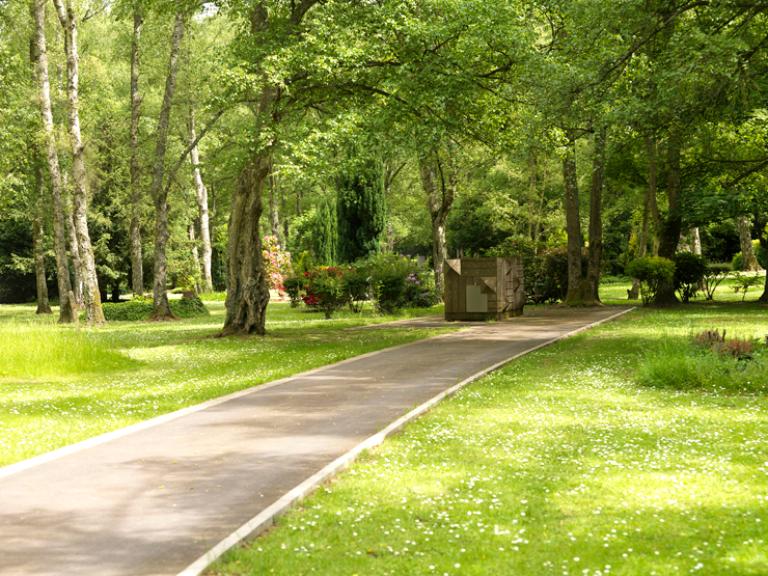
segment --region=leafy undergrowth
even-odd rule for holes
[[[267,337],[213,339],[223,324],[223,304],[209,302],[210,316],[172,322],[115,322],[96,329],[55,326],[53,317],[34,317],[34,307],[0,306],[0,465],[9,464],[90,437],[226,394],[362,354],[437,334],[444,331],[385,327],[375,331],[351,330],[347,328],[396,319],[384,316],[343,314],[328,322],[319,314],[300,313],[283,304],[270,305]]]
[[[647,388],[636,383],[637,369],[652,351],[661,351],[669,339],[683,339],[714,326],[754,338],[768,332],[768,312],[765,308],[709,305],[666,311],[637,311],[618,321],[531,354],[471,386],[411,425],[304,502],[303,506],[283,517],[269,534],[229,553],[210,572],[219,575],[271,574],[284,575],[486,575],[547,576],[667,575],[754,576],[768,574],[768,398],[759,394],[727,394]]]
[[[665,343],[663,349],[651,355],[640,364],[637,375],[638,382],[648,386],[678,390],[693,390],[698,389],[722,393],[768,393],[768,351],[762,343],[755,344],[747,357],[739,358],[725,352],[720,352],[702,347],[691,342],[689,338],[677,338]]]

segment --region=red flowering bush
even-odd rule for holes
[[[330,319],[335,311],[344,306],[348,300],[348,295],[345,289],[344,278],[344,269],[337,267],[320,267],[304,273],[304,295],[302,299],[307,306],[321,308],[324,312],[326,318]]]

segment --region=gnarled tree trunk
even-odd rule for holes
[[[456,195],[457,179],[456,172],[451,163],[451,159],[441,159],[439,151],[433,151],[432,153],[419,159],[419,169],[423,189],[427,197],[427,206],[430,214],[432,233],[432,248],[436,290],[439,296],[443,297],[444,286],[443,267],[447,258],[446,223]]]
[[[63,189],[58,153],[56,144],[52,111],[45,28],[46,13],[46,0],[32,0],[31,6],[35,23],[34,52],[36,67],[35,75],[38,86],[38,94],[46,152],[46,156],[50,178],[53,204],[54,245],[60,306],[58,322],[63,323],[77,322],[78,316],[72,293],[66,251],[66,225],[62,195]]]
[[[172,104],[176,81],[180,48],[186,25],[186,16],[180,11],[176,16],[171,42],[168,72],[166,78],[165,90],[158,123],[151,192],[155,208],[155,240],[153,296],[153,320],[164,320],[174,318],[169,305],[167,293],[167,258],[166,249],[169,236],[167,189],[164,185],[165,162]]]
[[[229,226],[228,282],[226,304],[226,318],[222,336],[237,334],[265,334],[266,308],[269,301],[269,285],[263,259],[260,229],[259,223],[262,211],[262,197],[271,169],[271,152],[263,151],[254,155],[241,172],[233,195]]]
[[[79,112],[79,63],[77,29],[77,17],[71,0],[67,0],[66,5],[63,0],[53,0],[64,33],[67,68],[67,93],[69,108],[69,124],[72,158],[74,221],[81,261],[81,275],[83,283],[83,298],[87,322],[94,324],[102,324],[105,320],[101,304],[95,260],[87,222],[87,177],[83,142],[81,134]]]
[[[213,292],[212,267],[212,247],[211,243],[208,192],[203,180],[200,167],[199,150],[196,143],[197,139],[194,110],[190,108],[189,128],[190,136],[190,144],[194,144],[190,151],[190,157],[193,169],[193,175],[196,193],[196,199],[198,207],[200,228],[200,240],[202,252],[203,292]]]
[[[133,11],[133,31],[131,47],[131,75],[130,96],[131,102],[130,147],[130,180],[131,202],[130,238],[131,276],[131,286],[134,296],[140,296],[144,294],[143,256],[141,222],[142,205],[141,172],[139,157],[139,124],[141,116],[141,104],[142,100],[139,88],[140,64],[140,41],[143,24],[143,15],[140,4],[135,1]]]

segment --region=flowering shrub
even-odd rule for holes
[[[307,306],[319,308],[323,310],[327,319],[331,318],[334,312],[344,306],[349,299],[344,287],[344,269],[337,267],[321,267],[305,272],[304,277],[304,286],[305,294],[302,299]]]
[[[291,254],[281,248],[277,237],[269,235],[263,238],[262,247],[266,271],[268,276],[270,289],[274,289],[285,293],[284,279],[292,274]]]

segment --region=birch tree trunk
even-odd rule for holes
[[[213,292],[212,267],[212,248],[210,230],[210,221],[208,195],[208,191],[203,181],[200,166],[198,145],[194,144],[190,151],[190,157],[193,169],[193,176],[196,192],[196,199],[198,207],[200,227],[200,237],[202,253],[203,292]],[[190,144],[195,143],[197,139],[194,109],[190,108],[189,128]]]
[[[81,261],[81,275],[83,283],[83,298],[87,321],[92,324],[100,324],[105,322],[100,295],[94,254],[87,223],[87,174],[80,126],[79,109],[79,63],[77,31],[77,17],[71,0],[57,0],[53,0],[64,33],[67,68],[67,93],[69,108],[69,123],[72,157],[74,221]]]
[[[193,261],[195,266],[195,270],[199,273],[201,267],[199,250],[195,230],[195,222],[190,222],[188,229],[188,237],[190,241]],[[195,289],[198,294],[200,291],[200,287],[199,282],[195,281]]]
[[[60,307],[58,322],[63,323],[77,322],[78,317],[72,294],[66,251],[66,227],[62,194],[63,188],[59,161],[55,137],[51,100],[46,38],[45,34],[46,6],[47,0],[32,0],[32,9],[35,25],[34,48],[36,67],[35,79],[38,85],[38,101],[41,114],[48,169],[51,183],[53,211],[54,235],[54,246]]]
[[[141,168],[139,158],[139,124],[141,116],[141,104],[142,100],[139,88],[140,64],[140,41],[143,24],[143,15],[140,4],[135,2],[133,12],[133,31],[131,47],[131,80],[130,95],[131,103],[130,148],[131,152],[130,163],[131,213],[130,229],[131,285],[134,296],[141,296],[144,292],[143,261],[141,222],[142,205],[141,174]]]
[[[752,224],[748,217],[744,216],[740,216],[737,220],[738,228],[739,232],[742,257],[742,270],[747,271],[758,271],[762,269],[755,254],[752,243],[752,233],[751,235]]]
[[[167,189],[164,185],[165,161],[172,103],[175,89],[180,49],[186,26],[186,16],[180,11],[176,15],[171,42],[168,70],[163,100],[159,116],[151,187],[150,189],[155,208],[155,224],[153,300],[154,307],[152,317],[156,320],[165,320],[174,318],[169,306],[166,287],[167,281],[167,256],[166,251],[169,234]]]
[[[45,236],[44,223],[44,199],[46,195],[45,179],[42,165],[37,161],[36,166],[36,189],[37,195],[33,201],[32,233],[34,262],[36,282],[36,297],[37,305],[36,314],[52,314],[49,299],[45,261],[45,253],[44,240]]]
[[[67,212],[66,217],[70,257],[72,264],[72,292],[75,304],[81,308],[83,304],[83,284],[81,272],[82,272],[82,261],[80,257],[80,251],[76,231],[74,220],[74,213],[67,202]],[[66,177],[64,183],[66,189]]]
[[[694,254],[698,256],[702,256],[702,249],[701,236],[699,227],[694,227],[692,230],[692,250]]]
[[[442,162],[437,151],[419,159],[419,168],[422,186],[427,198],[427,206],[431,217],[433,262],[436,290],[442,300],[444,294],[444,263],[447,258],[446,225],[447,219],[455,199],[456,191],[456,174],[449,161]]]
[[[599,289],[600,285],[603,245],[602,210],[602,196],[604,184],[606,153],[606,127],[600,127],[595,133],[594,140],[593,163],[590,203],[589,242],[589,252],[587,278],[589,294],[587,299],[589,304],[596,304],[600,302]]]

